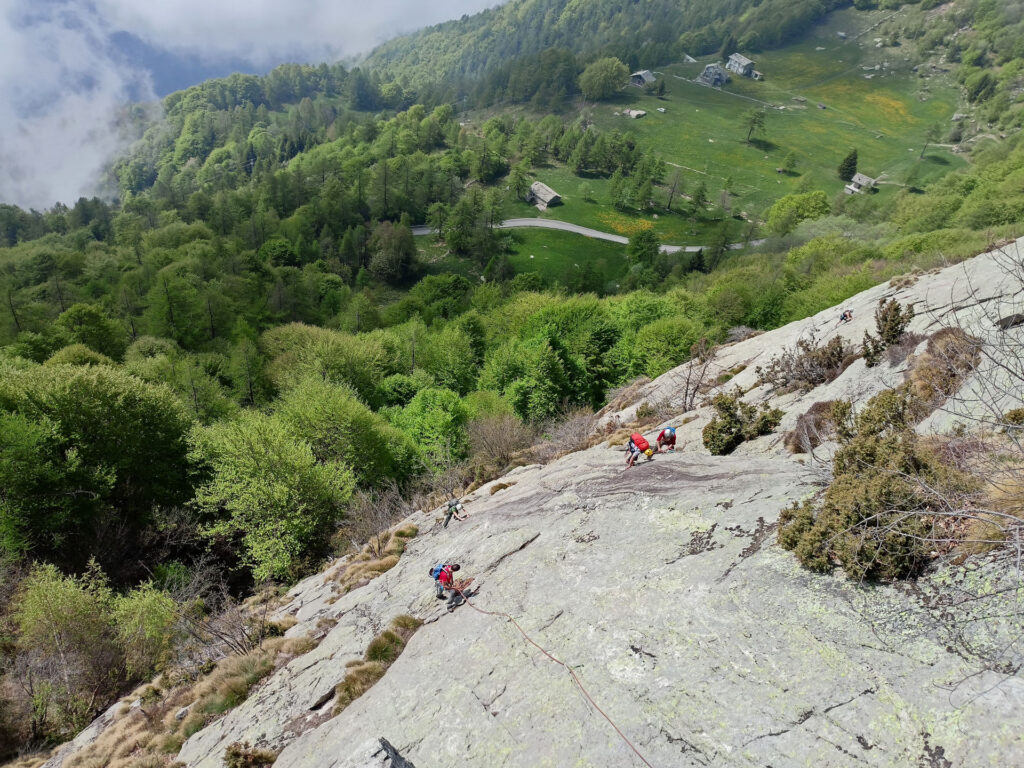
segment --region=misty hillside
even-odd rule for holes
[[[997,3],[561,2],[519,0],[387,43],[358,66],[282,64],[267,74],[214,79],[123,113],[144,135],[108,168],[112,193],[38,211],[0,204],[0,760],[22,768],[165,768],[172,765],[439,765],[626,764],[622,741],[499,620],[464,607],[444,615],[426,574],[433,561],[460,559],[485,609],[509,612],[569,666],[653,764],[792,765],[813,753],[823,765],[1004,762],[1014,753],[1019,658],[1012,631],[1021,493],[1020,223],[1024,217],[1020,13]],[[676,428],[677,450],[621,473],[625,442],[638,430],[652,440],[666,424]],[[468,520],[438,523],[450,498],[464,499]],[[454,677],[449,711],[437,683],[440,670]]]

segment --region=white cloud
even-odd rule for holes
[[[0,21],[0,201],[38,208],[49,207],[58,201],[69,202],[94,189],[105,162],[125,145],[115,126],[117,111],[126,102],[130,93],[147,93],[148,85],[145,73],[128,70],[116,64],[104,50],[108,32],[95,16],[64,2],[15,0],[5,5]]]
[[[114,26],[137,35],[151,44],[208,58],[230,56],[265,65],[299,54],[307,61],[331,60],[359,53],[388,38],[424,26],[478,11],[497,4],[499,0],[326,0],[167,0],[145,2],[138,0],[95,0],[98,11]]]
[[[153,99],[148,73],[128,68],[109,42],[113,33],[128,32],[156,48],[211,61],[241,59],[263,69],[285,60],[319,61],[340,59],[362,53],[383,40],[411,30],[493,6],[498,0],[155,0],[0,0],[0,201],[39,208],[93,193],[102,169],[125,144],[115,129],[116,112],[133,96]]]

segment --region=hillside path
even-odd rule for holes
[[[569,232],[592,238],[623,244],[629,243],[627,237],[553,219],[527,218],[512,218],[495,225],[499,229],[530,228],[539,228]],[[680,252],[695,253],[700,251],[709,246],[695,245],[684,246],[663,244],[660,249],[664,253],[675,253]],[[417,236],[437,234],[437,230],[424,225],[412,226],[412,234]],[[755,240],[748,243],[733,243],[728,246],[732,251],[748,246],[758,246],[765,240]]]

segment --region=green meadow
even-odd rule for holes
[[[880,180],[877,195],[891,196],[904,186],[921,186],[967,163],[944,145],[929,146],[921,158],[928,127],[937,125],[944,137],[957,106],[958,94],[945,72],[914,73],[901,48],[877,48],[870,30],[859,35],[855,25],[869,26],[884,15],[841,11],[832,15],[800,44],[755,56],[757,67],[766,77],[758,82],[736,75],[722,90],[693,83],[709,59],[695,63],[672,65],[657,71],[669,90],[662,100],[627,86],[614,100],[584,107],[585,114],[602,130],[631,131],[643,146],[656,149],[668,165],[668,177],[678,167],[688,192],[704,181],[712,208],[719,203],[727,186],[732,213],[758,218],[780,195],[819,188],[834,196],[844,188],[835,171],[851,148],[858,148],[860,171]],[[724,224],[740,232],[743,224],[732,219],[701,221],[674,212],[618,212],[611,206],[607,179],[578,177],[561,165],[537,168],[533,174],[563,195],[564,204],[539,215],[627,235],[641,226],[653,226],[663,242],[685,244],[711,243]],[[753,108],[765,110],[765,130],[747,142],[747,116]],[[537,211],[524,203],[509,203],[509,216],[537,216]],[[790,151],[796,158],[795,173],[778,172]],[[630,119],[618,113],[627,108],[647,110],[646,118]]]

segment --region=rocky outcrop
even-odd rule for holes
[[[688,414],[679,431],[680,450],[624,471],[621,451],[603,444],[547,464],[520,468],[466,498],[467,520],[443,529],[439,513],[420,513],[409,520],[421,529],[393,570],[342,596],[325,573],[295,586],[283,611],[298,621],[289,633],[323,635],[320,645],[270,676],[241,706],[187,740],[177,758],[191,768],[220,768],[226,746],[237,740],[280,751],[276,768],[365,768],[369,766],[643,766],[625,739],[653,766],[959,766],[1015,764],[1024,749],[1018,720],[1024,708],[1021,649],[1015,641],[1017,577],[995,553],[941,569],[909,585],[871,586],[807,572],[774,542],[778,515],[785,506],[819,491],[826,477],[820,464],[786,454],[776,433],[745,444],[731,457],[711,457],[700,444],[700,431],[711,415],[706,406]],[[1002,299],[1020,300],[992,255],[970,263],[870,290],[818,316],[720,349],[714,364],[755,403],[772,395],[757,385],[754,368],[813,331],[821,340],[839,332],[858,344],[882,295],[918,305],[913,329],[926,333],[953,316],[971,333],[991,333],[991,307]],[[380,682],[334,717],[333,689],[375,636],[400,614],[412,614],[425,622]],[[842,398],[860,401],[903,380],[902,365],[866,368],[860,360],[834,381],[809,393],[771,397],[785,412],[784,430],[815,401]],[[428,569],[440,560],[456,560],[474,581],[471,602],[448,613],[433,592]],[[630,406],[603,418],[628,421],[642,402],[677,401],[684,366],[647,385]],[[960,417],[948,413],[921,428],[944,429]],[[854,322],[839,326],[840,309],[853,309]],[[1000,596],[977,602],[978,592]]]
[[[787,455],[781,438],[815,402],[842,398],[860,404],[879,392],[903,382],[907,362],[868,368],[863,359],[857,360],[835,381],[807,392],[778,395],[766,386],[757,386],[757,366],[765,367],[784,350],[795,348],[799,340],[813,339],[822,345],[838,335],[859,350],[865,333],[875,333],[875,311],[880,299],[895,299],[905,305],[913,305],[917,313],[908,330],[925,336],[951,324],[984,341],[999,341],[1005,333],[1013,334],[1019,346],[1024,335],[1024,324],[1004,332],[1000,325],[1021,311],[1024,299],[1024,238],[999,249],[944,269],[899,278],[856,295],[840,305],[775,330],[718,348],[706,375],[709,380],[728,379],[711,388],[711,392],[741,389],[747,402],[757,403],[767,401],[786,412],[779,429],[773,434],[739,446],[738,455]],[[1001,400],[1003,409],[1011,408],[1016,387],[1008,382],[999,387],[999,366],[983,362],[978,375],[964,385],[964,396],[920,425],[923,432],[949,429],[958,417],[972,425],[978,419],[993,416],[978,400]],[[632,421],[642,403],[665,404],[670,412],[682,404],[690,363],[668,372],[639,390],[625,408],[602,411],[603,424]],[[714,412],[706,405],[670,422],[677,426],[677,444],[684,450],[705,453],[700,434]],[[844,324],[838,320],[844,309],[853,312],[853,320]],[[1024,360],[1012,361],[1018,375],[1024,375]]]
[[[931,601],[940,580],[921,582],[920,592],[868,587],[806,573],[774,543],[775,520],[781,507],[816,490],[817,474],[799,464],[775,459],[671,455],[623,472],[620,453],[600,446],[517,474],[515,485],[492,496],[485,486],[466,505],[471,517],[457,528],[436,528],[415,540],[396,568],[331,606],[340,621],[318,650],[294,662],[245,704],[188,742],[179,757],[190,766],[216,766],[226,744],[242,738],[284,747],[278,768],[388,765],[381,738],[412,764],[493,766],[640,765],[637,758],[586,700],[565,670],[547,659],[506,620],[462,606],[449,615],[434,599],[426,569],[436,559],[455,558],[476,578],[474,605],[511,614],[532,638],[570,666],[596,701],[653,765],[892,765],[909,765],[938,748],[956,764],[1009,758],[1020,747],[1017,720],[1024,697],[1023,682],[995,671],[978,673],[977,660],[951,646]],[[427,620],[382,680],[339,716],[319,722],[316,711],[330,711],[330,689],[390,617],[407,611]]]

